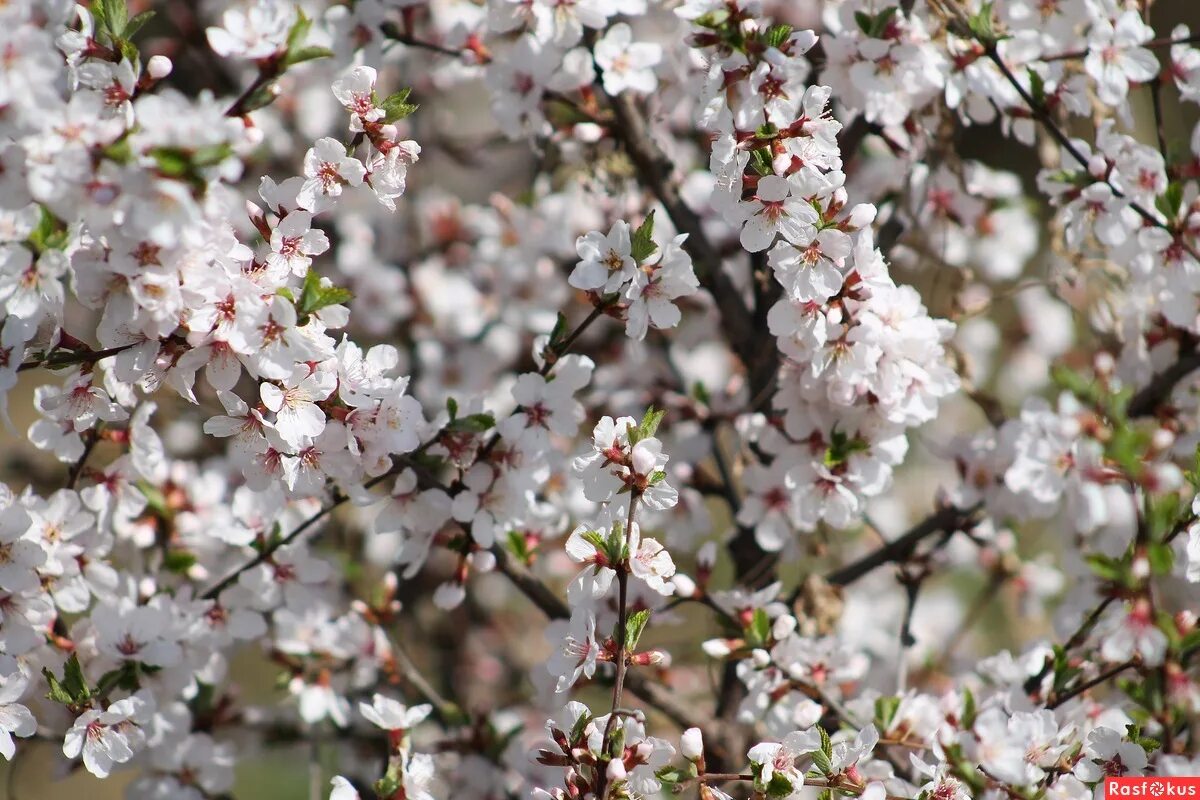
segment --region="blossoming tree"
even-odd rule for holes
[[[1199,775],[1200,655],[1200,125],[1200,38],[1166,18],[1191,2],[1136,0],[320,0],[14,0],[0,5],[0,400],[5,483],[0,485],[0,755],[12,762],[41,747],[98,779],[125,772],[130,798],[246,798],[235,772],[276,746],[310,745],[309,795],[353,798],[792,798],[1088,800],[1114,775]],[[279,677],[274,690],[251,686],[266,668]]]

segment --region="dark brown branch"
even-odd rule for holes
[[[1151,416],[1161,404],[1168,399],[1178,383],[1200,367],[1200,353],[1196,349],[1197,344],[1192,336],[1186,336],[1180,344],[1180,353],[1176,361],[1164,370],[1153,377],[1150,382],[1136,393],[1130,401],[1127,410],[1130,417]]]
[[[1112,667],[1089,680],[1083,681],[1061,695],[1052,699],[1046,704],[1046,708],[1053,710],[1092,688],[1104,683],[1124,671],[1137,665],[1137,659],[1132,659]]]
[[[951,506],[944,507],[931,514],[904,534],[859,559],[828,574],[825,580],[833,585],[844,586],[854,582],[881,566],[891,563],[898,563],[908,558],[922,541],[938,533],[950,533],[972,526],[977,520],[982,507],[978,504],[968,509],[962,509]]]

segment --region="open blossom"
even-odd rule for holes
[[[62,749],[65,756],[72,759],[82,756],[84,767],[96,777],[104,778],[118,765],[128,762],[145,745],[146,735],[140,725],[148,721],[153,710],[149,693],[144,691],[113,703],[103,710],[93,709],[86,711],[78,717],[66,735]]]
[[[361,185],[367,171],[361,161],[347,153],[344,145],[329,136],[317,141],[304,158],[304,181],[297,194],[296,203],[301,208],[314,213],[329,210],[341,195],[344,187]]]
[[[0,678],[0,756],[11,762],[17,749],[13,737],[30,737],[36,732],[37,722],[27,706],[19,702],[26,694],[30,684],[29,676],[20,671],[15,663],[9,663],[4,665],[12,669]]]
[[[289,273],[301,276],[305,274],[314,257],[323,253],[329,248],[329,242],[324,232],[311,228],[312,214],[304,211],[296,211],[288,214],[272,231],[270,243],[271,251],[267,257],[268,265],[284,274]]]
[[[260,393],[264,405],[277,416],[273,427],[288,444],[297,447],[305,440],[317,437],[325,429],[326,415],[316,404],[330,396],[334,389],[335,377],[327,370],[318,369],[309,373],[303,369],[298,369],[294,374],[284,381],[282,386],[271,383],[261,383]]]
[[[332,91],[335,97],[351,115],[350,130],[354,132],[362,132],[364,123],[378,122],[385,116],[384,110],[377,105],[375,94],[376,70],[368,66],[355,66],[332,83]]]
[[[670,555],[661,543],[651,538],[640,539],[630,561],[630,571],[633,576],[645,581],[651,589],[661,594],[668,595],[673,594],[674,586],[668,579],[674,575],[676,569]]]
[[[786,782],[790,787],[789,794],[804,785],[804,776],[797,761],[803,756],[821,748],[821,740],[819,734],[814,730],[790,732],[781,742],[764,742],[754,745],[747,754],[752,766],[757,768],[756,783],[765,787],[771,784],[773,780]]]
[[[596,63],[602,72],[604,89],[611,94],[619,94],[627,89],[644,94],[654,91],[657,81],[653,68],[662,61],[662,47],[655,43],[633,41],[633,31],[629,25],[622,22],[612,26],[596,44],[594,50]]]
[[[294,8],[281,0],[267,0],[249,5],[246,9],[230,8],[223,13],[221,27],[209,27],[206,32],[209,44],[219,56],[258,59],[272,56],[284,46],[289,28],[294,17]]]
[[[417,705],[410,708],[386,696],[375,694],[370,704],[360,702],[359,710],[363,717],[373,724],[385,730],[394,731],[409,731],[427,717],[432,710],[432,706],[428,704]]]
[[[651,267],[636,271],[625,291],[625,297],[628,301],[626,335],[636,339],[644,338],[649,327],[661,330],[676,327],[683,316],[674,301],[692,294],[699,288],[699,282],[695,275],[691,258],[682,246],[688,235],[681,234],[665,247],[657,263]]]
[[[606,235],[595,230],[578,239],[576,247],[580,259],[568,279],[570,285],[583,290],[599,290],[606,294],[618,291],[626,282],[633,278],[637,265],[632,257],[630,228],[627,222],[617,220]]]
[[[600,646],[596,638],[596,622],[593,612],[575,614],[568,622],[547,628],[547,635],[556,648],[547,663],[547,670],[557,678],[556,691],[563,692],[582,677],[590,678],[594,675],[600,653]]]
[[[793,186],[784,178],[769,174],[759,180],[753,199],[743,204],[742,212],[745,218],[741,233],[741,245],[750,252],[757,252],[769,248],[777,235],[781,235],[789,242],[799,243],[803,238],[811,238],[818,216],[812,205],[800,197],[793,194]]]
[[[575,398],[575,394],[590,381],[594,363],[586,357],[570,355],[558,362],[554,379],[549,381],[539,373],[527,373],[519,377],[513,391],[513,397],[519,404],[519,409],[499,426],[500,433],[508,438],[529,442],[540,449],[545,447],[549,434],[569,436],[575,433],[584,416],[584,411]]]
[[[1153,37],[1153,30],[1143,22],[1140,14],[1132,9],[1120,14],[1114,22],[1102,17],[1094,23],[1088,37],[1090,47],[1084,62],[1085,69],[1096,82],[1097,93],[1102,101],[1112,106],[1124,101],[1130,82],[1145,82],[1155,78],[1160,68],[1159,62],[1152,52],[1140,46]]]
[[[1162,663],[1167,645],[1167,636],[1155,624],[1153,611],[1147,600],[1138,600],[1122,615],[1117,615],[1102,644],[1102,653],[1107,660],[1118,663],[1137,655],[1145,663],[1152,666]]]

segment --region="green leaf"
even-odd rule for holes
[[[677,767],[668,765],[659,769],[655,774],[659,781],[668,789],[677,784],[686,777]]]
[[[1156,207],[1166,218],[1171,219],[1177,218],[1183,201],[1183,187],[1181,183],[1172,181],[1168,186],[1163,195],[1159,196],[1155,202]]]
[[[405,88],[390,95],[379,105],[384,112],[383,122],[391,123],[407,117],[417,110],[419,105],[406,102],[411,93],[411,88]]]
[[[886,35],[891,20],[899,10],[897,6],[891,6],[874,15],[860,11],[855,13],[855,21],[864,34],[871,38],[881,39]]]
[[[656,252],[658,248],[652,237],[654,226],[654,211],[651,211],[633,233],[631,239],[631,254],[633,258],[639,265]]]
[[[135,485],[146,500],[149,507],[154,514],[161,518],[166,518],[170,516],[170,511],[165,496],[160,489],[147,481],[139,479]]]
[[[901,702],[900,698],[895,696],[881,696],[875,702],[875,719],[879,724],[879,728],[884,731],[889,729]]]
[[[125,0],[102,0],[106,27],[110,34],[114,37],[120,37],[124,34],[128,21],[128,11]]]
[[[317,59],[332,57],[334,52],[328,48],[320,46],[304,46],[288,52],[283,62],[285,67],[289,67],[298,64]]]
[[[531,555],[528,546],[528,542],[525,536],[521,532],[514,529],[509,531],[507,535],[507,545],[510,552],[519,560],[523,563],[528,564]]]
[[[793,26],[786,24],[775,24],[768,29],[763,37],[764,43],[769,47],[778,48],[788,40],[793,31]]]
[[[769,149],[765,147],[761,147],[751,151],[751,165],[759,175],[764,177],[773,174],[773,166],[771,153]]]
[[[766,787],[766,792],[769,797],[789,797],[793,791],[793,783],[781,772],[775,771],[772,775],[771,779]]]
[[[971,34],[982,43],[986,45],[993,45],[1000,39],[994,27],[993,12],[994,2],[989,1],[982,4],[980,11],[968,18],[968,28]]]
[[[766,140],[776,138],[779,134],[779,130],[773,123],[767,122],[760,126],[755,133],[755,138],[762,140]]]
[[[726,9],[722,8],[716,10],[710,11],[693,20],[698,26],[713,29],[719,28],[727,22],[730,16],[730,12]]]
[[[821,752],[828,757],[832,756],[833,749],[830,736],[823,726],[818,725],[817,727],[821,740]]]
[[[1150,544],[1147,548],[1147,556],[1152,572],[1157,575],[1170,575],[1174,561],[1174,554],[1170,545],[1160,542]]]
[[[962,728],[969,729],[973,726],[976,716],[976,703],[973,694],[969,688],[964,688],[963,693]]]
[[[92,696],[87,681],[76,654],[72,653],[64,667],[64,680],[63,685],[67,692],[79,702],[84,702]]]
[[[627,554],[625,541],[624,524],[618,521],[612,525],[603,544],[603,549],[610,564],[619,564],[624,562]]]
[[[829,754],[823,751],[817,751],[811,754],[814,765],[822,775],[829,775],[832,770],[832,766]],[[824,734],[823,738],[827,737],[828,734]],[[818,730],[822,730],[818,725]]]
[[[651,613],[647,608],[633,613],[626,620],[624,641],[626,650],[631,651],[635,648],[649,620]]]
[[[608,548],[607,540],[597,531],[593,530],[589,530],[582,533],[581,537],[602,552],[606,552]]]
[[[223,143],[198,148],[191,153],[191,163],[196,168],[203,168],[217,165],[233,154],[230,143],[222,142]]]
[[[126,662],[119,667],[104,674],[97,683],[96,696],[105,697],[115,688],[121,688],[127,691],[134,692],[140,688],[139,669],[137,662]]]
[[[458,411],[458,404],[455,398],[449,396],[446,401],[446,406],[449,417],[451,423],[453,423],[457,417]]]
[[[89,4],[89,11],[93,19],[94,27],[97,33],[108,31],[108,23],[104,0],[92,0]]]
[[[122,36],[127,39],[131,39],[138,31],[156,15],[155,10],[147,10],[138,14],[129,21],[122,32]]]
[[[272,82],[268,82],[257,89],[248,96],[241,104],[239,109],[243,115],[266,107],[272,104],[279,95],[278,85]]]
[[[495,419],[491,414],[485,413],[473,414],[457,419],[447,427],[455,431],[460,431],[472,433],[482,433],[496,426]]]
[[[35,253],[39,254],[47,250],[62,250],[69,241],[69,232],[65,223],[59,219],[43,206],[39,207],[40,214],[38,224],[30,234],[28,241]]]
[[[824,457],[824,462],[827,467],[833,467],[845,463],[851,455],[869,450],[870,446],[866,440],[856,437],[852,439],[845,433],[835,428],[830,435],[830,443],[826,450]]]
[[[194,150],[176,147],[161,147],[151,150],[149,154],[154,160],[158,171],[165,177],[187,180],[201,185],[205,182],[201,170],[217,165],[232,154],[232,147],[227,143],[220,144],[199,148]]]
[[[769,640],[771,632],[771,622],[765,610],[761,608],[756,608],[753,613],[749,624],[746,629],[746,637],[749,643],[755,646],[765,645]]]
[[[583,712],[575,722],[570,733],[569,741],[573,744],[579,741],[583,738],[586,727],[591,721],[594,718],[590,712]]]
[[[373,788],[377,797],[384,798],[390,798],[398,795],[403,788],[403,779],[400,762],[393,760],[389,765],[386,774],[375,783]]]
[[[566,336],[568,331],[566,315],[562,311],[558,312],[555,324],[549,336],[547,347],[552,348],[559,346]]]
[[[307,316],[329,306],[347,302],[354,296],[349,290],[331,285],[324,285],[322,280],[315,270],[310,270],[306,275],[297,310],[301,316]]]
[[[306,15],[302,9],[297,8],[297,18],[289,30],[286,41],[286,47],[288,54],[303,47],[313,22]]]
[[[1102,580],[1119,585],[1125,585],[1128,581],[1128,571],[1123,561],[1098,553],[1088,555],[1086,559],[1094,574]]]
[[[101,156],[120,164],[125,165],[130,163],[133,158],[133,152],[127,135],[125,135],[105,147],[101,151]]]
[[[1156,497],[1147,497],[1147,524],[1149,531],[1149,537],[1153,540],[1161,540],[1173,529],[1183,510],[1183,502],[1178,494],[1172,493]]]
[[[659,426],[666,414],[666,410],[658,410],[651,406],[645,413],[638,427],[638,437],[639,441],[650,438],[655,436]]]
[[[197,563],[197,559],[196,555],[187,551],[179,550],[171,550],[164,555],[163,565],[168,571],[178,574],[184,574],[193,566]]]
[[[1030,94],[1038,106],[1044,105],[1046,98],[1044,81],[1039,73],[1030,67],[1027,71],[1030,84]]]
[[[42,673],[46,680],[49,687],[46,697],[53,702],[69,706],[74,704],[74,699],[57,678],[47,667],[43,667]]]

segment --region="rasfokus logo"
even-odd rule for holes
[[[1200,800],[1200,777],[1163,777],[1148,776],[1144,777],[1108,777],[1105,781],[1105,800],[1114,800],[1118,798],[1145,798],[1149,800],[1176,798],[1194,798]]]

